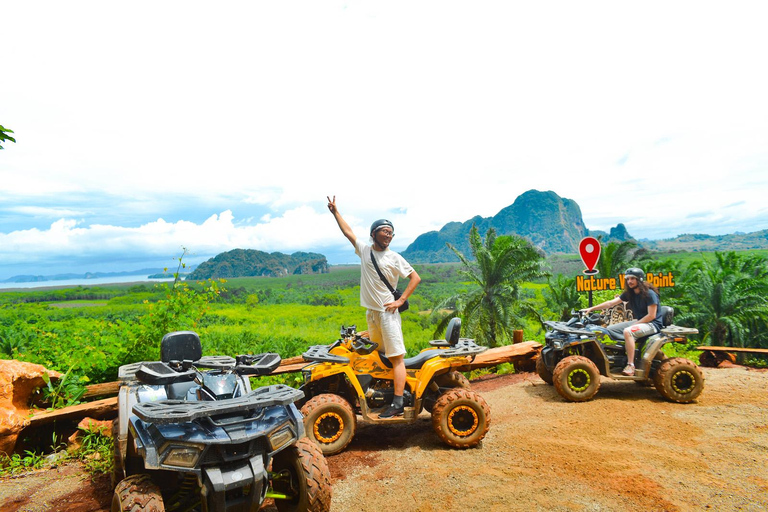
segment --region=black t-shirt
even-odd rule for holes
[[[625,291],[620,295],[621,300],[629,303],[629,307],[636,321],[647,315],[649,306],[654,304],[657,305],[656,318],[650,323],[660,330],[663,328],[663,322],[660,301],[658,294],[650,288],[647,296],[631,291]]]

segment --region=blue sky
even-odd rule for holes
[[[125,270],[172,265],[185,246],[192,264],[232,248],[324,252],[332,263],[354,262],[354,255],[325,207],[325,195],[336,195],[339,208],[361,237],[375,218],[390,217],[398,230],[393,247],[403,250],[418,234],[477,215],[492,216],[528,189],[549,190],[579,203],[587,228],[606,230],[622,221],[634,237],[657,239],[693,232],[715,234],[768,229],[768,79],[763,66],[768,40],[764,2],[397,2],[334,1],[288,2],[3,2],[1,11],[0,124],[15,131],[16,141],[0,152],[0,280],[19,274]]]

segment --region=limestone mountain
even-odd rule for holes
[[[584,224],[580,208],[575,201],[561,197],[552,191],[529,190],[517,197],[513,204],[499,211],[495,216],[486,218],[477,216],[464,222],[450,222],[438,231],[433,231],[420,235],[401,254],[410,261],[423,263],[457,261],[457,257],[445,244],[450,243],[465,255],[471,256],[468,237],[472,224],[476,225],[481,235],[485,235],[489,227],[493,227],[498,235],[517,235],[526,239],[546,253],[577,253],[579,242],[590,233]],[[611,230],[610,235],[604,236],[603,240],[626,237],[631,238],[622,224]]]
[[[224,278],[261,276],[268,277],[279,277],[294,274],[308,274],[329,273],[328,261],[324,255],[316,253],[298,252],[288,255],[279,252],[269,253],[251,249],[235,249],[220,254],[200,264],[186,279],[191,280],[198,280]]]

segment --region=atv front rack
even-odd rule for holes
[[[201,418],[212,418],[233,413],[243,413],[247,411],[272,406],[286,406],[304,397],[304,392],[285,385],[279,384],[259,388],[241,397],[231,399],[214,401],[199,401],[167,400],[134,404],[133,411],[138,418],[146,422],[160,425],[191,422]]]
[[[302,354],[303,360],[310,362],[321,362],[334,363],[347,364],[350,362],[349,358],[329,353],[332,346],[326,345],[316,345],[308,348],[309,349]]]
[[[544,324],[549,328],[565,334],[570,334],[582,336],[587,336],[591,337],[595,336],[595,332],[584,329],[581,329],[569,326],[567,323],[559,321],[545,321]]]

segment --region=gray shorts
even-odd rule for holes
[[[393,313],[382,311],[377,311],[368,309],[366,313],[368,328],[369,339],[379,344],[379,350],[384,352],[385,357],[391,357],[403,355],[406,353],[402,331],[401,320],[400,314],[396,311]]]
[[[629,321],[608,326],[608,329],[623,336],[624,329],[629,328],[631,333],[636,340],[642,338],[658,333],[658,329],[652,324],[646,323],[635,323],[635,321]]]

